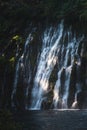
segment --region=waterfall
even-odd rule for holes
[[[72,70],[72,68],[76,61],[75,60],[75,56],[78,56],[77,51],[78,48],[81,41],[83,40],[84,36],[83,36],[77,40],[75,36],[73,36],[75,37],[71,39],[72,40],[67,42],[67,46],[65,47],[66,51],[65,49],[65,56],[64,56],[62,61],[63,61],[61,65],[60,66],[60,70],[58,72],[58,80],[56,82],[54,89],[54,95],[53,100],[54,108],[58,108],[58,107],[66,109],[68,108],[68,103],[67,105],[69,92],[70,82],[70,78]],[[64,82],[63,87],[63,92],[61,95],[60,91],[62,88],[61,89],[61,84],[62,80],[61,79],[61,75],[63,72],[64,70],[64,78],[65,78],[63,82]],[[77,91],[76,89],[75,99],[75,102],[77,102],[77,98],[76,97],[77,97],[77,93],[80,92],[80,84],[79,86],[77,82],[76,87]],[[64,53],[62,50],[61,57],[62,55],[63,57]],[[68,63],[69,58],[71,60],[69,64]],[[70,39],[70,34],[69,36],[68,34],[68,39]],[[79,60],[78,58],[77,60]],[[78,71],[77,72],[78,74]]]
[[[49,80],[51,73],[53,69],[56,64],[57,60],[57,56],[60,48],[59,43],[60,45],[60,40],[62,36],[63,30],[63,23],[61,23],[58,28],[58,29],[54,31],[53,35],[50,39],[51,29],[50,29],[48,33],[43,35],[45,35],[45,36],[43,40],[43,47],[40,59],[38,66],[37,71],[34,82],[34,84],[32,92],[32,99],[31,110],[32,108],[36,109],[40,109],[41,108],[41,104],[43,100],[45,100],[44,94],[45,95],[47,93],[49,85]],[[49,41],[49,45],[48,43]],[[47,38],[46,36],[47,35]]]
[[[15,107],[14,99],[16,94],[17,88],[19,77],[20,72],[22,72],[22,74],[24,78],[25,82],[27,79],[27,83],[28,85],[26,87],[25,93],[26,97],[28,96],[28,92],[29,86],[31,80],[31,76],[30,61],[29,62],[28,57],[29,53],[28,55],[29,45],[30,43],[33,39],[32,34],[30,33],[25,43],[24,51],[22,55],[19,59],[16,66],[15,81],[14,79],[13,90],[11,96],[12,103],[12,107]],[[26,74],[25,72],[27,67],[28,70]],[[27,107],[27,103],[26,106],[24,107]]]
[[[30,44],[33,40],[34,38],[32,34],[30,33],[25,44],[25,46],[24,51],[22,55],[19,59],[16,67],[16,71],[13,89],[11,98],[12,100],[12,104],[14,107],[15,103],[15,96],[17,92],[18,84],[21,76],[23,81],[22,88],[24,92],[24,101],[25,109],[41,109],[49,103],[49,108],[60,109],[77,108],[78,106],[78,101],[77,97],[80,91],[81,93],[82,89],[82,82],[80,81],[81,77],[81,72],[80,74],[81,68],[81,59],[83,51],[83,48],[79,49],[84,38],[84,36],[82,35],[78,35],[77,36],[75,32],[72,32],[71,27],[66,29],[65,29],[63,20],[56,28],[52,26],[46,29],[41,35],[41,40],[42,44],[41,47],[41,51],[38,51],[38,52],[35,64],[34,62],[34,66],[33,68],[30,62],[34,60],[31,57],[31,52],[34,53],[30,46]],[[55,81],[50,81],[51,75],[55,75],[56,79],[52,79]],[[48,98],[50,94],[51,91],[51,98]],[[55,67],[56,69],[55,73],[54,74]],[[33,81],[32,85],[31,83],[32,79]]]

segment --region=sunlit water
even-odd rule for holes
[[[41,37],[42,39],[42,45],[41,52],[38,52],[37,59],[35,66],[32,71],[30,56],[31,53],[29,49],[30,45],[30,44],[34,38],[32,34],[33,33],[30,33],[26,41],[23,54],[22,55],[19,59],[16,68],[15,78],[11,97],[12,101],[12,105],[14,108],[15,104],[14,102],[19,105],[17,101],[17,90],[18,82],[20,81],[20,83],[23,82],[22,90],[24,91],[23,95],[24,95],[23,99],[25,107],[25,109],[29,110],[40,110],[42,107],[43,102],[48,103],[48,95],[51,89],[52,89],[53,94],[52,96],[50,108],[57,109],[69,109],[67,108],[75,109],[73,108],[78,109],[77,104],[78,104],[77,97],[78,93],[82,91],[82,82],[80,81],[81,77],[80,73],[81,63],[81,57],[83,54],[83,47],[79,52],[79,47],[84,38],[84,36],[82,35],[78,36],[77,37],[75,31],[73,34],[70,28],[69,27],[66,31],[64,28],[64,22],[62,21],[56,28],[54,27],[47,28],[43,33]],[[71,106],[68,106],[68,101],[70,96],[70,90],[71,85],[70,85],[72,78],[73,68],[75,65],[76,76],[75,87],[74,85],[75,91],[72,98]],[[57,66],[56,73],[57,74],[55,83],[53,87],[50,84],[50,78],[55,67],[56,66]],[[31,85],[31,82],[33,78],[33,85]],[[31,95],[29,92],[30,92],[30,87],[32,87],[31,91]],[[28,104],[28,100],[30,100],[30,104]],[[22,79],[23,81],[19,80]],[[34,73],[34,75],[31,74]],[[36,72],[35,70],[36,67]]]

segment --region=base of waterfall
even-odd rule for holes
[[[22,111],[21,113],[21,111],[14,113],[14,118],[17,123],[19,123],[23,124],[23,129],[21,130],[87,130],[87,110],[72,110],[66,109],[68,110],[49,110],[45,111],[39,110]]]

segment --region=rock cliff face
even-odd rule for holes
[[[66,27],[64,23],[62,22],[59,26],[55,26],[51,25],[52,26],[44,29],[43,29],[35,27],[31,29],[32,31],[30,32],[25,44],[24,51],[20,58],[19,57],[18,62],[16,68],[15,78],[12,92],[11,96],[12,106],[13,108],[24,109],[66,109],[71,108],[75,109],[80,108],[86,108],[87,104],[86,103],[87,83],[86,79],[87,69],[87,56],[86,51],[87,47],[85,39],[86,39],[85,35],[83,33],[79,32],[77,34],[76,30],[73,31],[72,27]]]
[[[63,49],[67,47],[68,43],[68,34],[67,30],[71,27],[71,31],[72,35],[70,39],[74,39],[74,33],[76,36],[76,43],[78,40],[78,36],[79,38],[83,35],[84,35],[84,39],[82,40],[77,48],[78,48],[78,56],[74,56],[74,63],[72,67],[72,72],[71,72],[69,84],[70,88],[68,91],[69,93],[67,100],[68,109],[72,107],[71,106],[75,108],[86,108],[87,106],[86,101],[87,101],[86,97],[87,93],[87,41],[87,34],[86,36],[87,28],[85,20],[84,23],[80,21],[78,17],[73,18],[75,17],[69,18],[68,15],[66,17],[63,15],[57,18],[54,12],[52,14],[53,17],[49,17],[51,16],[50,14],[51,4],[50,4],[48,9],[45,7],[48,7],[46,2],[42,1],[26,1],[17,0],[15,1],[11,0],[5,2],[1,1],[0,8],[1,15],[0,20],[0,76],[0,108],[10,108],[12,107],[20,109],[29,109],[32,105],[32,101],[34,97],[32,95],[32,90],[36,83],[34,83],[35,77],[35,75],[40,72],[38,71],[37,73],[38,66],[40,63],[39,59],[43,49],[44,44],[48,44],[45,46],[49,48],[55,44],[50,45],[50,43],[48,46],[49,41],[52,42],[52,37],[54,32],[57,28],[60,20],[63,17],[65,17],[64,30],[63,33],[67,32],[67,35],[62,34],[62,36],[60,40],[61,44],[59,42],[60,49],[59,53],[57,54],[57,58],[58,58],[56,63],[51,71],[46,71],[50,74],[47,75],[49,82],[48,89],[46,93],[41,93],[36,102],[39,101],[40,103],[40,108],[45,109],[54,108],[55,104],[53,99],[54,95],[55,84],[59,76],[61,80],[57,82],[61,82],[59,93],[60,98],[59,98],[56,106],[59,108],[62,108],[61,99],[62,101],[63,93],[63,87],[65,83],[66,73],[65,65],[63,69],[60,64],[63,64],[61,60],[61,55],[66,55],[66,51],[64,50],[64,54],[60,53]],[[18,80],[16,84],[16,88],[17,90],[15,92],[14,85],[16,73],[18,74]],[[82,91],[76,90],[79,88],[77,87],[76,86],[77,82],[82,85],[81,90]],[[68,57],[67,65],[68,67],[71,63],[71,57]],[[26,41],[30,43],[25,44],[26,38],[29,34],[30,38],[30,41]],[[81,64],[79,68],[77,66],[79,58],[78,57],[79,55]],[[17,64],[19,65],[18,71],[17,72],[17,67],[16,69]],[[74,102],[75,97],[76,96],[77,101],[78,102]],[[49,30],[49,29],[51,28],[52,29],[51,34]],[[39,100],[41,99],[42,101],[43,96],[44,98],[43,102]],[[54,35],[54,44],[56,39]],[[56,31],[55,35],[59,35]],[[51,56],[54,56],[53,51]],[[47,61],[46,62],[46,64],[50,64]],[[54,20],[54,16],[57,19],[55,20]],[[27,47],[23,48],[27,44]],[[76,94],[75,96],[76,91],[77,91],[77,96]],[[70,52],[72,50],[72,46],[71,48]],[[61,72],[58,71],[61,69]],[[24,65],[24,69],[23,67],[22,65]],[[59,16],[58,13],[57,16]],[[52,7],[53,8],[56,6]],[[57,49],[58,45],[56,48]],[[25,50],[24,52],[22,51]],[[58,94],[57,97],[58,99]],[[12,104],[13,101],[13,106]]]

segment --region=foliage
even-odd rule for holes
[[[12,63],[16,62],[15,61],[15,57],[12,57],[12,59],[11,57],[9,61]]]
[[[3,8],[7,7],[7,9],[4,9],[8,11],[4,12],[5,15],[8,15],[9,19],[10,18],[12,17],[15,21],[16,19],[20,20],[20,18],[23,22],[23,19],[28,19],[33,20],[33,18],[39,19],[39,20],[44,18],[45,17],[52,18],[50,19],[54,18],[57,19],[57,18],[65,16],[69,14],[71,13],[69,12],[74,12],[74,15],[78,15],[78,17],[87,17],[87,1],[85,0],[60,0],[62,1],[54,0],[28,0],[30,1],[26,0],[26,1],[21,0],[17,0],[12,2],[11,1],[7,2],[2,2]],[[9,6],[10,4],[11,8]]]
[[[79,12],[80,12],[79,15],[80,13],[80,18],[83,19],[87,20],[87,1],[83,1],[80,5],[81,9]]]
[[[21,38],[17,35],[14,35],[16,36],[13,36],[12,40],[15,40],[17,41]]]

